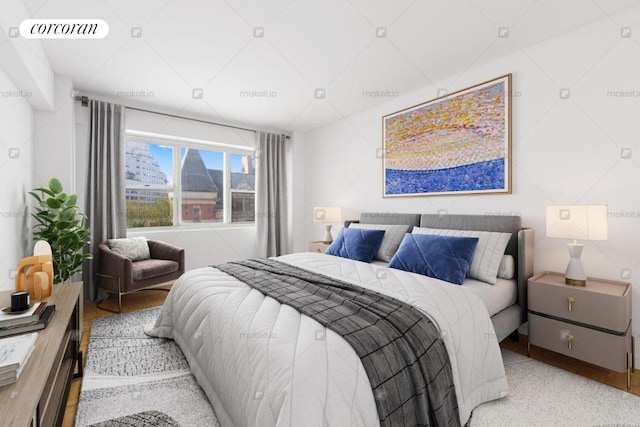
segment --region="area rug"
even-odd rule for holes
[[[483,404],[474,409],[469,425],[472,427],[497,426],[635,426],[640,425],[640,398],[626,392],[523,356],[503,349],[503,356],[509,389],[508,395],[502,399]]]
[[[76,426],[112,427],[135,426],[215,426],[219,425],[208,399],[190,372],[187,362],[178,346],[171,340],[147,337],[142,330],[155,322],[160,308],[155,308],[126,314],[96,319],[92,324],[88,353],[76,417]],[[625,392],[503,349],[502,353],[510,392],[505,398],[475,407],[467,427],[501,426],[574,426],[640,425],[640,398]]]
[[[209,401],[191,373],[187,362],[177,344],[170,340],[149,337],[144,334],[143,329],[153,324],[159,312],[159,307],[115,316],[99,318],[92,322],[87,357],[75,422],[75,426],[107,426],[111,427],[134,426],[215,426],[219,425]]]

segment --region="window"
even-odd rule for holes
[[[232,222],[255,222],[255,157],[237,154],[231,154],[230,158],[231,162],[230,190],[231,194],[231,218]]]
[[[173,205],[172,198],[173,192],[171,166],[173,148],[156,144],[133,141],[127,141],[125,149],[125,171],[127,227],[148,227],[173,225]]]
[[[127,219],[128,227],[150,227],[195,224],[255,223],[255,160],[253,150],[234,147],[215,146],[215,151],[202,144],[188,144],[177,141],[151,141],[136,137],[128,137],[125,152]]]

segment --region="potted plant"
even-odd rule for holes
[[[51,246],[54,270],[54,283],[65,282],[81,269],[83,261],[92,258],[91,254],[82,254],[83,248],[90,243],[90,230],[85,226],[86,218],[77,204],[77,194],[66,194],[59,179],[52,177],[48,182],[48,188],[38,187],[28,193],[37,200],[36,213],[30,215],[35,219],[36,223],[34,227],[33,236],[35,240],[46,240]]]

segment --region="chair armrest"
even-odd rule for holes
[[[112,251],[106,242],[104,242],[99,245],[99,256],[97,274],[119,277],[121,281],[121,286],[124,290],[124,286],[132,281],[132,261],[129,259]],[[115,290],[113,280],[104,280],[98,276],[98,282],[100,283],[106,288]]]
[[[185,258],[185,253],[184,249],[179,247],[162,241],[152,240],[147,240],[149,247],[150,251],[150,255],[152,259],[162,259],[175,261],[179,263],[181,272],[184,272]]]

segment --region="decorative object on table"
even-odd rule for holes
[[[40,311],[37,320],[27,321],[9,326],[4,326],[0,327],[0,337],[12,336],[29,332],[41,330],[46,328],[55,311],[56,307],[55,305],[47,305],[43,303],[42,304],[43,309]]]
[[[32,215],[36,222],[33,235],[36,240],[46,240],[51,246],[54,275],[54,283],[59,283],[67,281],[76,273],[80,271],[84,260],[92,258],[91,254],[82,254],[83,249],[90,243],[90,231],[85,225],[86,217],[79,209],[77,202],[77,195],[64,193],[62,183],[56,178],[51,178],[48,183],[48,187],[39,187],[28,193],[37,200],[36,213]]]
[[[333,240],[331,233],[332,223],[342,223],[342,207],[314,207],[314,222],[325,223],[326,225],[326,231],[324,237],[322,241],[325,243],[331,243]]]
[[[20,376],[35,347],[35,343],[37,336],[37,332],[32,334],[24,335],[17,337],[13,337],[0,340],[0,386],[11,384],[16,382]]]
[[[0,328],[3,328],[15,325],[19,325],[34,322],[38,320],[42,312],[46,306],[45,302],[31,303],[28,309],[17,311],[10,307],[6,307],[0,310]],[[12,298],[13,300],[13,293]]]
[[[34,255],[30,257],[26,257],[19,261],[15,281],[15,288],[17,292],[26,291],[31,299],[38,300],[47,298],[51,295],[53,284],[54,271],[52,259],[52,253],[51,248],[48,242],[42,240],[37,242],[34,247]]]
[[[18,313],[27,311],[30,307],[30,303],[29,292],[25,291],[18,291],[11,294],[11,305],[9,308],[9,313]]]
[[[546,207],[546,236],[554,238],[573,239],[573,243],[568,243],[569,252],[571,257],[565,273],[565,284],[579,286],[585,286],[587,279],[580,258],[584,245],[577,243],[577,240],[608,240],[608,205],[552,205]]]
[[[383,117],[383,197],[501,193],[511,194],[511,73],[503,76],[388,115]]]

